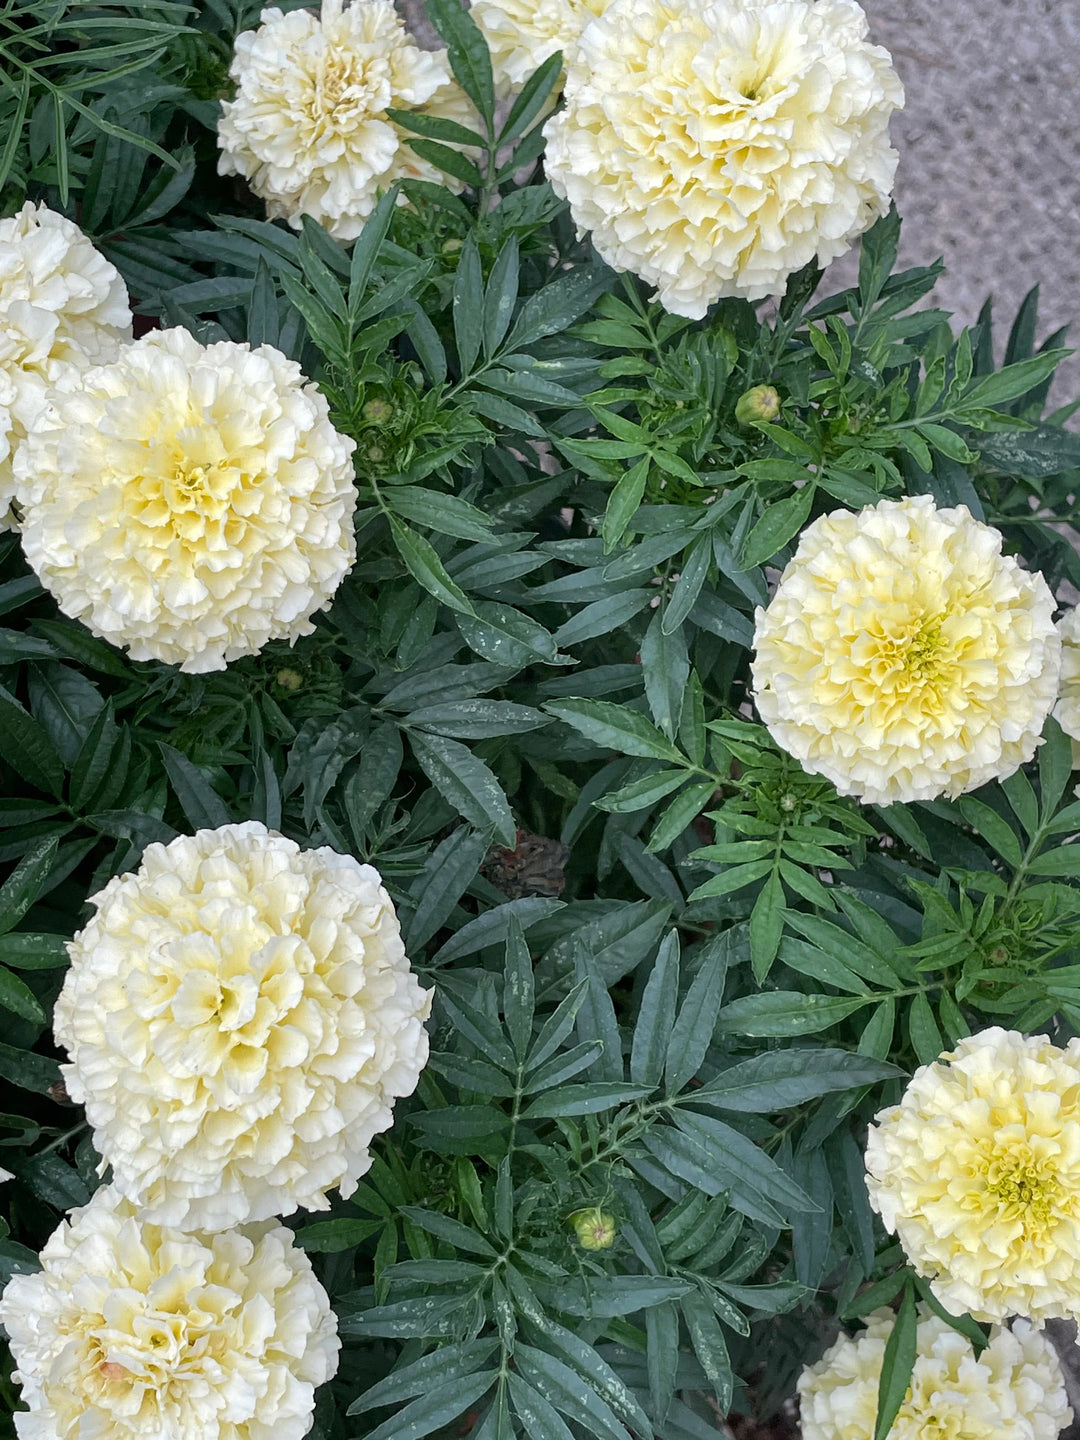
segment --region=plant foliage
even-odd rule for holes
[[[719,1415],[772,1412],[843,1321],[903,1295],[882,1387],[884,1429],[905,1391],[917,1284],[870,1211],[861,1171],[865,1125],[916,1066],[986,1024],[1080,1034],[1080,804],[1072,796],[1070,745],[1052,723],[1036,764],[963,800],[864,810],[778,751],[751,711],[747,675],[754,614],[810,518],[908,493],[966,505],[1054,588],[1080,584],[1075,535],[1080,439],[1045,407],[1062,335],[1037,346],[1036,291],[1023,303],[998,366],[989,311],[957,335],[941,310],[921,308],[940,267],[896,270],[899,218],[890,214],[864,239],[857,287],[819,300],[817,270],[799,273],[775,313],[727,300],[697,324],[663,313],[636,282],[595,262],[542,177],[538,120],[560,65],[549,61],[505,116],[497,107],[484,42],[454,0],[428,5],[483,131],[415,120],[413,146],[466,183],[461,196],[417,181],[383,200],[351,252],[308,221],[299,234],[266,219],[245,190],[215,179],[213,130],[234,34],[256,18],[247,0],[0,3],[0,173],[6,210],[37,197],[77,219],[125,275],[145,322],[275,346],[302,362],[357,445],[359,560],[312,637],[203,677],[129,660],[56,611],[25,566],[15,534],[0,536],[0,1077],[0,1162],[10,1170],[0,1270],[24,1271],[66,1208],[85,1202],[100,1180],[88,1129],[61,1085],[48,1017],[88,895],[136,863],[145,844],[230,820],[259,819],[308,845],[329,845],[377,865],[395,898],[414,966],[436,989],[432,1062],[352,1199],[290,1221],[332,1297],[346,1342],[340,1374],[319,1398],[317,1440],[714,1438]],[[765,382],[783,398],[772,422],[739,423],[737,398]],[[597,1209],[615,1224],[609,1248],[583,1248],[573,1219]]]

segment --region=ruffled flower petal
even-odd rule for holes
[[[312,1425],[315,1389],[335,1374],[340,1346],[334,1314],[305,1254],[295,1246],[291,1231],[272,1222],[212,1235],[185,1233],[152,1225],[107,1186],[52,1234],[41,1255],[42,1271],[10,1279],[0,1302],[0,1318],[7,1331],[28,1411],[13,1417],[20,1440],[151,1440],[301,1440]]]
[[[237,36],[230,73],[237,86],[235,98],[224,103],[218,129],[219,174],[240,174],[266,205],[270,218],[283,218],[298,230],[306,213],[342,242],[356,239],[381,194],[400,179],[419,179],[461,187],[411,149],[405,133],[387,117],[386,111],[417,109],[445,118],[467,118],[468,105],[450,74],[445,52],[422,51],[405,29],[390,0],[324,0],[321,11],[264,9],[259,28]]]
[[[1042,1036],[1026,1036],[995,1027],[961,1041],[955,1051],[916,1071],[900,1103],[879,1113],[869,1131],[866,1154],[870,1200],[889,1232],[896,1234],[916,1271],[927,1278],[940,1301],[954,1313],[969,1312],[979,1320],[1000,1321],[1015,1314],[1035,1319],[1080,1316],[1080,1039],[1061,1050]]]
[[[15,515],[9,509],[15,493],[12,455],[42,414],[52,388],[88,366],[112,360],[131,337],[131,315],[126,287],[116,268],[97,251],[75,223],[43,206],[27,202],[17,214],[0,220],[0,530],[15,527]]]
[[[889,1440],[924,1440],[951,1437],[966,1440],[1054,1440],[1072,1420],[1059,1359],[1049,1340],[1022,1320],[1010,1330],[993,1327],[987,1346],[977,1358],[970,1341],[941,1318],[920,1307],[916,1356],[910,1387],[889,1434]],[[875,1432],[879,1382],[886,1345],[896,1317],[887,1309],[868,1315],[866,1328],[853,1338],[842,1336],[814,1366],[805,1368],[798,1383],[802,1440],[871,1440]]]
[[[97,913],[69,945],[72,964],[53,1014],[56,1038],[72,1058],[63,1069],[70,1096],[85,1103],[99,1153],[112,1165],[115,1186],[152,1223],[210,1230],[305,1209],[327,1210],[326,1192],[336,1186],[347,1196],[370,1165],[371,1139],[391,1125],[394,1099],[412,1093],[428,1057],[425,1024],[432,1000],[410,971],[393,905],[374,869],[326,848],[305,851],[254,821],[148,846],[138,872],[113,879],[92,901]]]
[[[1057,692],[1061,644],[1052,620],[1055,600],[1041,575],[1024,572],[1014,557],[1001,555],[1001,533],[974,519],[965,507],[938,510],[926,495],[821,516],[806,529],[768,607],[756,613],[752,674],[758,711],[776,741],[811,773],[825,775],[843,793],[872,804],[919,801],[960,794],[1011,774],[1033,756]]]
[[[888,140],[888,122],[904,95],[886,50],[868,43],[866,17],[852,0],[616,0],[586,25],[566,55],[565,107],[546,124],[546,172],[557,194],[567,199],[579,231],[589,231],[597,253],[615,269],[631,271],[656,288],[660,303],[676,314],[700,319],[713,302],[728,295],[755,299],[782,293],[789,275],[816,258],[823,266],[837,257],[888,208],[897,157]]]
[[[27,559],[63,611],[140,660],[160,660],[192,673],[216,670],[276,639],[293,640],[315,629],[310,616],[327,605],[356,556],[352,519],[357,497],[351,461],[354,442],[332,428],[325,399],[293,363],[273,347],[222,342],[204,347],[182,328],[153,333],[127,347],[114,363],[84,372],[77,388],[57,392],[16,456],[17,497],[25,512],[23,544]]]

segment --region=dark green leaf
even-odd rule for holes
[[[680,753],[668,739],[643,716],[622,706],[607,701],[572,698],[546,703],[543,708],[571,726],[594,743],[627,755],[660,760],[678,764],[682,759]]]
[[[720,1011],[718,1029],[724,1033],[761,1037],[791,1037],[813,1034],[841,1021],[869,1002],[869,998],[835,997],[791,991],[770,991],[737,999]]]
[[[484,355],[489,357],[494,356],[509,326],[517,299],[519,282],[519,247],[516,235],[511,235],[504,243],[492,268],[484,295],[482,323]]]
[[[481,347],[484,325],[484,290],[478,249],[474,236],[470,234],[461,250],[452,293],[453,323],[461,376],[470,374]]]
[[[14,768],[20,776],[36,789],[57,796],[62,794],[64,771],[62,762],[45,731],[9,693],[0,688],[0,750],[6,762]]]
[[[532,1101],[522,1112],[522,1118],[551,1118],[595,1114],[644,1097],[650,1093],[654,1087],[647,1085],[627,1085],[620,1082],[594,1081],[587,1084],[571,1085],[549,1091]]]
[[[426,12],[447,48],[447,55],[453,74],[482,116],[490,133],[494,120],[495,93],[490,54],[486,40],[467,10],[454,0],[427,0]]]
[[[684,1098],[687,1102],[739,1113],[767,1113],[794,1108],[827,1093],[854,1089],[899,1076],[902,1072],[894,1066],[866,1056],[837,1049],[812,1049],[793,1047],[755,1056],[732,1066],[703,1086],[687,1093]]]
[[[164,742],[159,741],[158,746],[166,772],[187,819],[194,830],[214,829],[229,823],[231,818],[224,803],[212,787],[203,771],[182,753]]]
[[[24,1019],[37,1024],[45,1024],[48,1019],[40,1003],[25,982],[0,964],[0,1006]]]
[[[0,962],[17,969],[38,970],[60,968],[68,964],[67,941],[64,936],[45,933],[0,934]]]
[[[917,1345],[917,1315],[913,1288],[908,1280],[894,1326],[886,1343],[878,1389],[878,1403],[874,1440],[886,1440],[907,1394],[916,1357]]]
[[[12,930],[38,897],[56,861],[58,842],[56,836],[48,836],[32,843],[27,849],[15,869],[0,888],[0,936]]]
[[[383,1220],[366,1220],[341,1217],[330,1220],[318,1222],[304,1226],[295,1232],[296,1243],[304,1250],[310,1253],[338,1253],[352,1249],[383,1228]]]
[[[740,568],[748,570],[769,560],[803,527],[809,515],[814,496],[814,486],[807,477],[809,482],[788,498],[767,505],[762,516],[747,537],[740,555]]]
[[[731,1403],[734,1378],[723,1333],[712,1309],[700,1291],[695,1290],[680,1301],[683,1314],[694,1350],[712,1387],[721,1413],[726,1413]]]
[[[685,997],[671,1032],[665,1059],[665,1075],[668,1092],[674,1094],[682,1090],[697,1073],[712,1042],[724,990],[727,969],[726,956],[711,953],[706,956]]]
[[[347,1413],[351,1415],[384,1406],[399,1405],[437,1384],[471,1375],[488,1358],[495,1347],[495,1341],[484,1339],[465,1343],[446,1345],[423,1357],[392,1372],[367,1390],[349,1406]]]
[[[388,518],[394,543],[410,572],[419,583],[439,601],[466,615],[474,615],[472,604],[448,574],[431,543],[392,516]]]
[[[57,1061],[28,1051],[18,1049],[0,1042],[0,1077],[12,1084],[31,1091],[46,1093],[61,1080],[60,1069]]]
[[[595,301],[612,283],[611,272],[598,268],[580,267],[561,275],[530,296],[521,309],[506,342],[506,349],[510,351],[526,349],[540,339],[567,329],[589,309]],[[453,4],[456,0],[440,0],[440,3]]]
[[[507,1029],[519,1060],[523,1060],[528,1050],[532,1032],[535,998],[533,967],[529,949],[519,921],[512,915],[508,922],[503,987],[503,1008]]]
[[[455,809],[478,830],[495,834],[502,844],[512,848],[516,841],[516,827],[504,792],[487,764],[464,745],[440,735],[412,731],[409,738],[416,759],[430,780]]]
[[[380,1425],[366,1434],[365,1440],[416,1440],[448,1425],[479,1400],[499,1377],[498,1370],[489,1370],[460,1377],[433,1385],[420,1398],[413,1400]]]
[[[659,1084],[673,1033],[679,987],[679,941],[677,932],[671,932],[662,943],[651,975],[643,993],[632,1040],[630,1063],[630,1079],[637,1084],[655,1086]]]

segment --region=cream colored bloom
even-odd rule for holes
[[[970,1341],[928,1310],[920,1308],[916,1357],[910,1389],[888,1435],[888,1440],[1054,1440],[1072,1419],[1059,1360],[1051,1342],[1022,1320],[1011,1330],[994,1327],[988,1344],[977,1359]],[[814,1366],[805,1368],[798,1383],[802,1440],[874,1440],[879,1381],[886,1343],[896,1320],[892,1311],[884,1308],[868,1316],[866,1329],[853,1338],[842,1336]]]
[[[54,393],[53,402],[21,448],[16,461],[17,497],[26,511],[22,540],[27,559],[64,611],[140,660],[159,659],[193,673],[216,670],[276,639],[293,640],[315,629],[310,616],[327,605],[354,559],[352,441],[332,429],[325,399],[294,363],[272,347],[223,342],[203,347],[183,328],[151,334],[127,348],[113,364],[88,370],[72,393]]]
[[[55,1231],[42,1252],[43,1271],[10,1279],[0,1302],[0,1319],[7,1329],[28,1412],[15,1414],[15,1428],[22,1440],[299,1440],[311,1428],[315,1388],[334,1375],[339,1351],[335,1316],[305,1254],[295,1247],[290,1230],[271,1222],[210,1236],[154,1227],[108,1187]]]
[[[565,107],[546,124],[548,177],[604,260],[653,284],[668,311],[698,319],[721,296],[763,297],[783,292],[788,275],[815,258],[826,265],[887,209],[897,158],[888,141],[888,122],[904,96],[885,49],[868,44],[866,18],[854,0],[615,0],[585,28],[566,58]]]
[[[1010,774],[1033,756],[1057,692],[1061,645],[1052,621],[1054,599],[1041,575],[1028,573],[1011,556],[1002,556],[1000,532],[974,520],[965,507],[938,510],[928,495],[822,516],[806,529],[768,607],[757,611],[752,672],[759,713],[776,741],[810,772],[827,776],[841,792],[878,805],[954,796]]]
[[[72,1057],[63,1070],[71,1097],[85,1103],[99,1153],[112,1165],[115,1184],[149,1222],[210,1230],[297,1210],[329,1208],[325,1192],[336,1186],[347,1197],[371,1162],[368,1148],[374,1136],[391,1125],[394,1099],[412,1093],[427,1059],[430,994],[419,987],[406,959],[394,908],[374,869],[326,848],[302,852],[295,843],[252,821],[148,846],[138,872],[115,878],[92,900],[96,913],[69,946],[72,964],[54,1012],[55,1035]]]
[[[909,1259],[949,1310],[996,1322],[1016,1313],[1039,1321],[1056,1316],[1080,1316],[1080,1039],[1059,1050],[1043,1036],[1027,1037],[995,1027],[960,1042],[955,1051],[916,1071],[899,1105],[881,1112],[869,1132],[866,1154],[870,1200],[889,1232],[897,1234]]]
[[[6,513],[14,496],[12,453],[41,414],[50,390],[69,373],[114,358],[123,343],[131,339],[131,316],[126,288],[116,268],[97,251],[76,224],[44,206],[27,202],[16,215],[0,220],[0,529],[8,528],[13,518]]]
[[[271,218],[282,217],[299,230],[303,213],[311,216],[341,241],[358,237],[381,192],[403,177],[445,182],[444,173],[418,156],[407,144],[404,132],[385,115],[388,109],[428,109],[443,115],[457,91],[443,52],[424,52],[407,33],[390,0],[323,0],[320,16],[308,10],[263,10],[259,29],[238,35],[230,74],[237,84],[235,100],[224,103],[218,129],[219,173],[242,175],[266,205]]]
[[[1074,607],[1063,616],[1056,626],[1062,642],[1062,658],[1059,694],[1053,713],[1065,734],[1071,738],[1073,769],[1080,768],[1080,607]]]
[[[471,13],[488,42],[496,81],[501,89],[522,85],[540,65],[558,51],[566,55],[578,41],[585,26],[594,17],[604,13],[611,0],[472,0]]]

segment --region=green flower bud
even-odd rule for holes
[[[365,403],[362,409],[362,416],[365,421],[372,424],[383,424],[393,416],[394,408],[389,401],[381,398],[373,398]]]
[[[291,692],[296,692],[302,687],[303,679],[300,673],[292,668],[283,668],[276,674],[276,683],[281,687]]]
[[[780,396],[773,386],[762,384],[753,387],[744,393],[736,403],[735,412],[736,419],[740,424],[748,425],[775,420],[780,410]]]
[[[614,1218],[597,1207],[577,1211],[570,1217],[579,1244],[586,1250],[595,1251],[609,1248],[613,1245],[617,1232],[616,1224]]]

